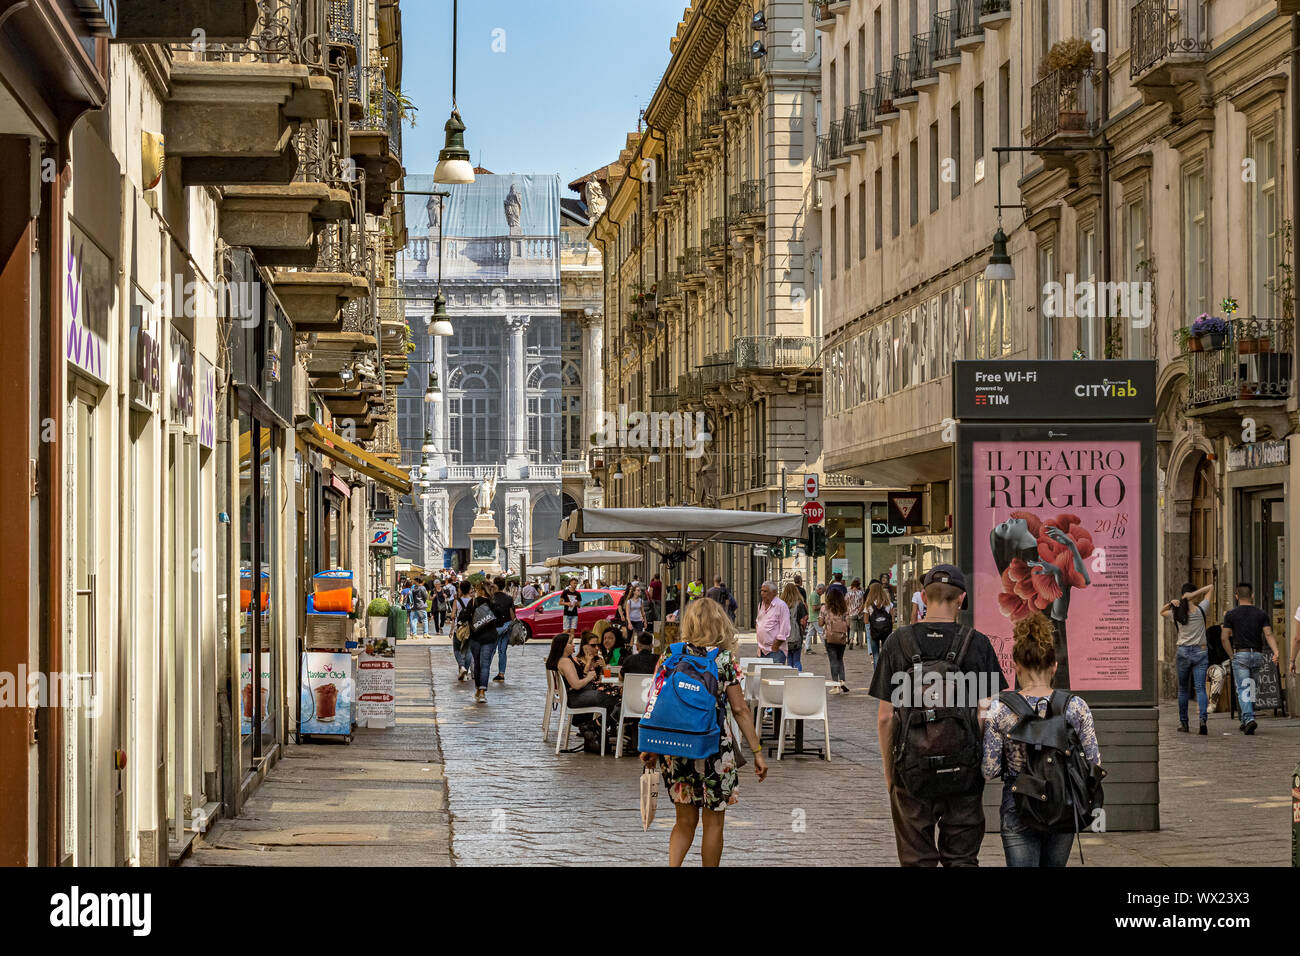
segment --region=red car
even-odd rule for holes
[[[552,591],[532,603],[516,609],[517,618],[528,628],[530,639],[552,639],[563,631],[561,591]],[[580,589],[582,600],[578,616],[578,632],[589,630],[600,620],[613,620],[622,591],[613,589]]]

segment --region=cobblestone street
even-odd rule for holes
[[[544,645],[510,649],[507,683],[491,685],[487,705],[474,705],[472,683],[459,683],[446,642],[431,647],[437,720],[445,761],[456,864],[627,865],[665,863],[673,810],[661,791],[659,815],[649,833],[642,833],[638,810],[636,758],[554,752],[554,742],[541,742]],[[1300,757],[1300,721],[1263,718],[1256,738],[1242,737],[1230,716],[1211,715],[1209,738],[1176,734],[1176,709],[1164,706],[1161,715],[1161,832],[1090,834],[1083,839],[1088,866],[1286,865],[1290,852],[1289,771]],[[749,765],[742,771],[741,802],[727,812],[725,865],[896,865],[894,841],[881,775],[874,702],[867,694],[871,660],[863,649],[845,655],[852,694],[830,698],[832,762],[806,757],[769,762],[769,779],[759,785]],[[1003,865],[1000,838],[990,833],[981,860],[986,865]],[[826,674],[826,655],[804,653],[804,669]],[[820,726],[811,724],[810,742],[820,736]],[[698,839],[688,863],[698,864]]]

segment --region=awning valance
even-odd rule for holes
[[[331,458],[359,472],[404,495],[412,492],[412,486],[408,473],[389,464],[316,422],[300,427],[298,435],[305,443]]]

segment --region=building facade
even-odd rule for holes
[[[951,555],[951,369],[953,359],[1150,358],[1158,363],[1159,592],[1174,597],[1183,581],[1215,584],[1213,616],[1223,616],[1237,581],[1250,581],[1285,650],[1295,596],[1288,501],[1296,407],[1293,362],[1294,281],[1290,230],[1296,193],[1283,159],[1294,146],[1293,9],[1264,0],[983,3],[833,3],[821,10],[823,89],[818,157],[826,311],[826,435],[829,466],[911,489],[924,499],[915,569]],[[1015,280],[987,283],[983,276],[999,224],[1007,235]],[[1226,345],[1204,352],[1190,327],[1205,313],[1227,320]],[[1173,692],[1174,635],[1165,631],[1160,646],[1161,689]]]
[[[377,298],[404,230],[390,190],[400,177],[400,124],[390,94],[401,82],[400,11],[395,3],[267,0],[254,4],[171,3],[146,18],[138,5],[26,3],[0,13],[4,114],[0,140],[18,174],[5,180],[5,323],[19,330],[4,359],[28,370],[11,384],[15,428],[5,430],[5,504],[22,545],[6,554],[6,571],[23,597],[3,636],[6,693],[23,695],[0,711],[6,813],[0,825],[0,860],[19,865],[167,865],[218,816],[236,814],[297,728],[299,650],[309,575],[328,566],[355,569],[362,602],[375,592],[366,534],[380,486],[410,490],[405,475],[379,459],[379,426],[388,419]],[[374,401],[344,421],[329,405],[344,341]],[[319,552],[326,516],[306,505],[323,479],[353,498],[333,551]],[[355,330],[344,331],[346,304],[355,302]]]
[[[399,539],[414,546],[401,554],[424,569],[463,567],[469,563],[469,532],[475,516],[474,486],[486,479],[497,481],[493,504],[498,530],[500,563],[515,571],[557,553],[564,440],[561,296],[561,209],[557,176],[495,175],[483,171],[473,185],[450,187],[446,197],[431,196],[411,217],[412,242],[398,265],[407,319],[414,332],[413,366],[419,370],[399,391],[403,463],[419,469],[419,501],[402,511]],[[449,337],[430,336],[426,325],[441,287],[456,334]],[[435,191],[431,177],[407,177],[411,192]]]
[[[702,505],[732,509],[799,511],[806,475],[820,474],[826,508],[847,507],[834,548],[851,535],[861,563],[852,566],[846,549],[835,566],[852,576],[869,574],[863,531],[873,491],[860,479],[829,473],[823,457],[820,249],[813,168],[820,50],[812,6],[800,2],[746,3],[692,2],[670,43],[670,63],[644,115],[645,128],[630,137],[609,178],[610,195],[592,230],[605,255],[605,412],[614,415],[619,434],[592,437],[606,506]],[[721,576],[742,598],[742,620],[747,620],[761,580],[782,570],[815,573],[806,556],[791,545],[788,553],[771,559],[749,548],[709,547],[691,573]],[[685,442],[658,435],[646,442],[620,425],[637,413],[670,416]],[[818,564],[822,577],[831,569],[831,556]]]

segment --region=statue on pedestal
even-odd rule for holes
[[[497,478],[494,473],[481,479],[474,487],[474,494],[477,505],[477,514],[490,514],[492,510],[491,506],[495,495]]]

